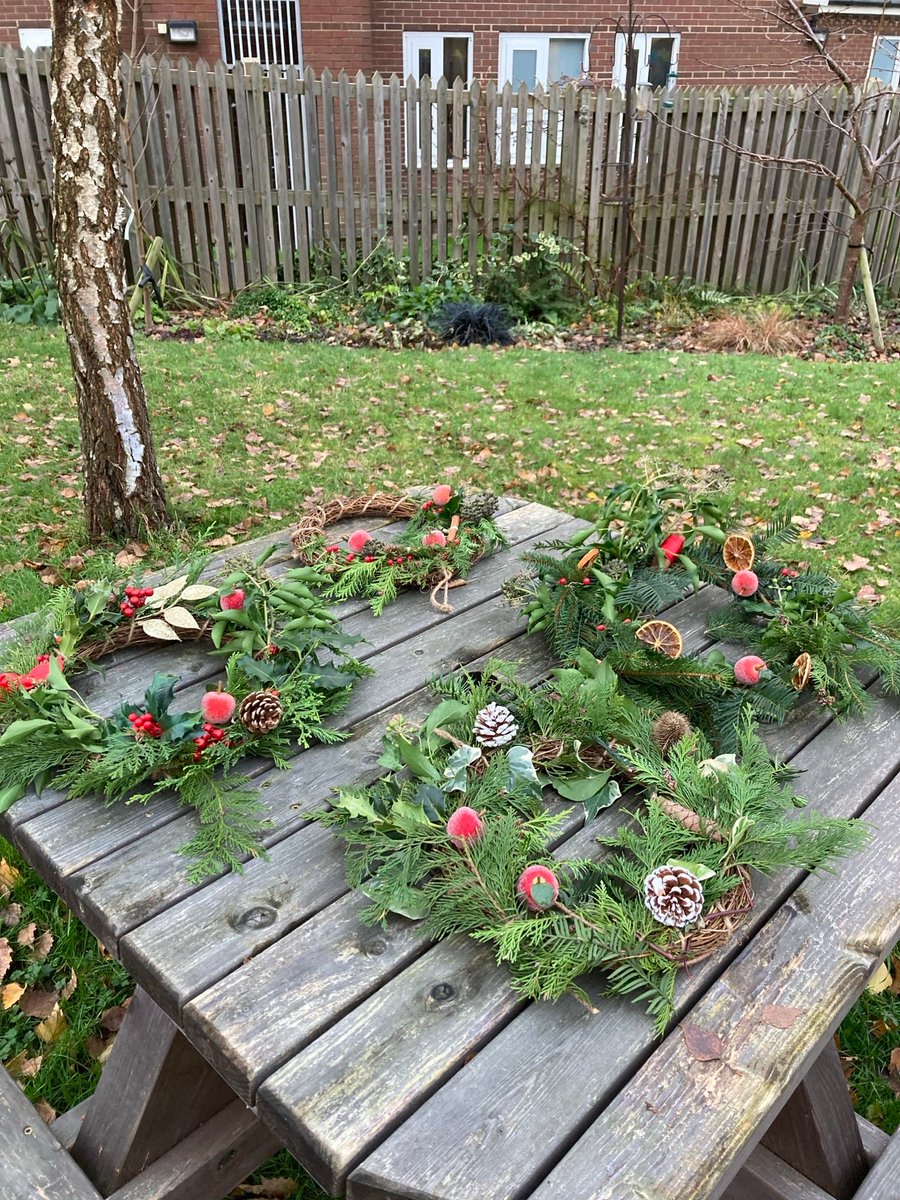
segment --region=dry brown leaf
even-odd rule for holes
[[[855,572],[867,568],[870,564],[870,560],[866,557],[856,554],[847,560],[843,560],[840,565],[848,572]]]
[[[0,981],[5,976],[12,962],[12,950],[8,938],[0,938]]]
[[[34,940],[37,926],[35,922],[31,922],[20,930],[16,939],[19,946],[28,946],[32,944]]]
[[[688,1053],[697,1061],[714,1061],[721,1060],[724,1044],[721,1038],[712,1031],[695,1024],[683,1021],[680,1026]]]
[[[60,993],[60,999],[63,1001],[67,1001],[74,992],[78,982],[76,973],[73,969],[70,974],[70,977],[67,983]]]
[[[765,1005],[761,1018],[761,1023],[782,1029],[790,1028],[800,1017],[806,1013],[807,1009],[778,1005]]]
[[[42,1019],[47,1018],[53,1011],[57,1004],[58,994],[55,990],[45,991],[32,988],[28,988],[20,999],[19,1007],[27,1016]]]
[[[5,985],[0,991],[0,1006],[5,1010],[14,1006],[25,992],[25,988],[21,984],[11,982]]]
[[[890,1056],[888,1069],[890,1074],[900,1075],[900,1046],[893,1048]]]
[[[32,947],[32,956],[34,960],[41,961],[47,957],[54,943],[54,938],[52,934],[49,930],[45,930],[35,941]]]
[[[260,1200],[282,1200],[293,1195],[297,1187],[297,1181],[286,1177],[280,1177],[261,1181],[256,1184],[243,1184],[238,1186],[232,1194],[236,1197],[254,1197]]]
[[[111,1032],[117,1031],[120,1027],[129,1007],[129,1001],[124,1004],[112,1007],[104,1011],[100,1018],[100,1027]]]
[[[21,920],[22,910],[22,905],[17,903],[13,903],[0,910],[0,925],[11,926],[16,925]]]
[[[51,1124],[57,1117],[57,1112],[45,1099],[40,1099],[32,1103],[34,1108],[43,1121],[47,1124]]]
[[[56,1041],[68,1027],[67,1019],[58,1004],[57,1004],[45,1020],[35,1027],[35,1032],[42,1041],[49,1045]]]
[[[43,1055],[29,1057],[27,1051],[22,1051],[4,1064],[6,1070],[12,1078],[17,1079],[33,1078],[39,1071],[43,1061]]]

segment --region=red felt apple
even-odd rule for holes
[[[237,588],[232,592],[221,597],[220,602],[220,607],[224,610],[239,610],[244,607],[245,599],[245,593],[243,589]]]
[[[236,707],[236,698],[229,693],[221,689],[221,684],[219,690],[207,692],[201,701],[201,711],[206,721],[212,724],[221,725],[227,724],[232,718]]]

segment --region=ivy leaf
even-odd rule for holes
[[[453,792],[457,791],[465,793],[468,785],[467,770],[470,765],[482,757],[482,751],[478,747],[466,745],[456,749],[449,758],[443,773],[446,781],[443,785],[443,789],[447,792]]]
[[[621,795],[621,790],[617,780],[611,779],[606,786],[594,795],[589,801],[585,802],[585,814],[588,821],[593,820],[599,811],[613,804]]]
[[[575,778],[555,780],[553,786],[560,796],[568,800],[586,805],[596,794],[604,789],[612,773],[612,768],[606,770],[589,774]]]
[[[510,771],[510,789],[521,783],[531,795],[541,797],[541,785],[533,763],[532,753],[529,747],[519,745],[510,747],[507,753],[507,760]]]

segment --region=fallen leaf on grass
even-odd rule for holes
[[[37,926],[35,922],[31,922],[20,930],[17,936],[17,943],[21,946],[27,946],[33,943]]]
[[[129,1007],[130,1000],[121,1005],[112,1007],[104,1011],[100,1018],[100,1026],[105,1029],[111,1032],[117,1031],[120,1027]]]
[[[884,598],[882,594],[878,593],[872,585],[868,584],[860,588],[856,595],[856,599],[862,602],[871,603],[878,603]]]
[[[684,1022],[680,1026],[688,1053],[697,1061],[714,1061],[721,1060],[724,1044],[721,1038],[712,1031],[692,1023]]]
[[[28,988],[20,999],[19,1006],[26,1016],[43,1019],[50,1016],[57,1004],[58,994],[55,990],[45,991],[33,988]]]
[[[34,960],[41,961],[45,959],[49,953],[54,943],[54,938],[52,934],[49,930],[45,930],[35,941],[32,947],[32,956]]]
[[[238,1186],[231,1195],[235,1197],[254,1197],[258,1200],[282,1200],[293,1195],[297,1187],[297,1181],[286,1177],[280,1177],[262,1181],[256,1184],[243,1184]]]
[[[866,557],[856,554],[847,560],[843,560],[840,565],[848,572],[855,572],[867,568],[870,564],[870,560]]]
[[[4,1064],[5,1069],[12,1078],[20,1080],[34,1077],[39,1071],[43,1061],[43,1055],[29,1057],[26,1051],[22,1051]]]
[[[893,981],[893,976],[887,966],[883,962],[870,979],[867,985],[867,991],[876,994],[889,989],[892,985]]]
[[[0,924],[7,926],[13,926],[19,923],[22,913],[22,906],[17,903],[13,903],[0,910]]]
[[[4,938],[0,938],[0,979],[3,978],[8,970],[12,960],[12,951],[8,939]]]
[[[5,1010],[14,1006],[25,992],[25,987],[17,983],[8,983],[0,991],[0,1006]]]
[[[40,1099],[32,1103],[34,1108],[43,1121],[47,1124],[51,1124],[57,1117],[57,1112],[46,1100]]]
[[[68,982],[62,990],[60,994],[60,999],[63,1001],[67,1000],[74,992],[77,985],[77,973],[72,969]]]
[[[35,1027],[35,1032],[42,1041],[49,1045],[56,1041],[68,1027],[68,1023],[64,1014],[57,1004],[45,1020]]]
[[[16,885],[20,878],[20,873],[16,868],[12,866],[4,859],[0,859],[0,888],[11,888]]]

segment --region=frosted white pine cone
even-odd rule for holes
[[[518,732],[518,726],[510,711],[504,706],[491,702],[477,713],[472,731],[478,744],[487,748],[501,747],[511,742]]]
[[[663,865],[650,872],[644,880],[644,898],[646,906],[656,920],[668,927],[682,928],[698,920],[701,914],[704,900],[702,884],[698,878],[685,868]]]

